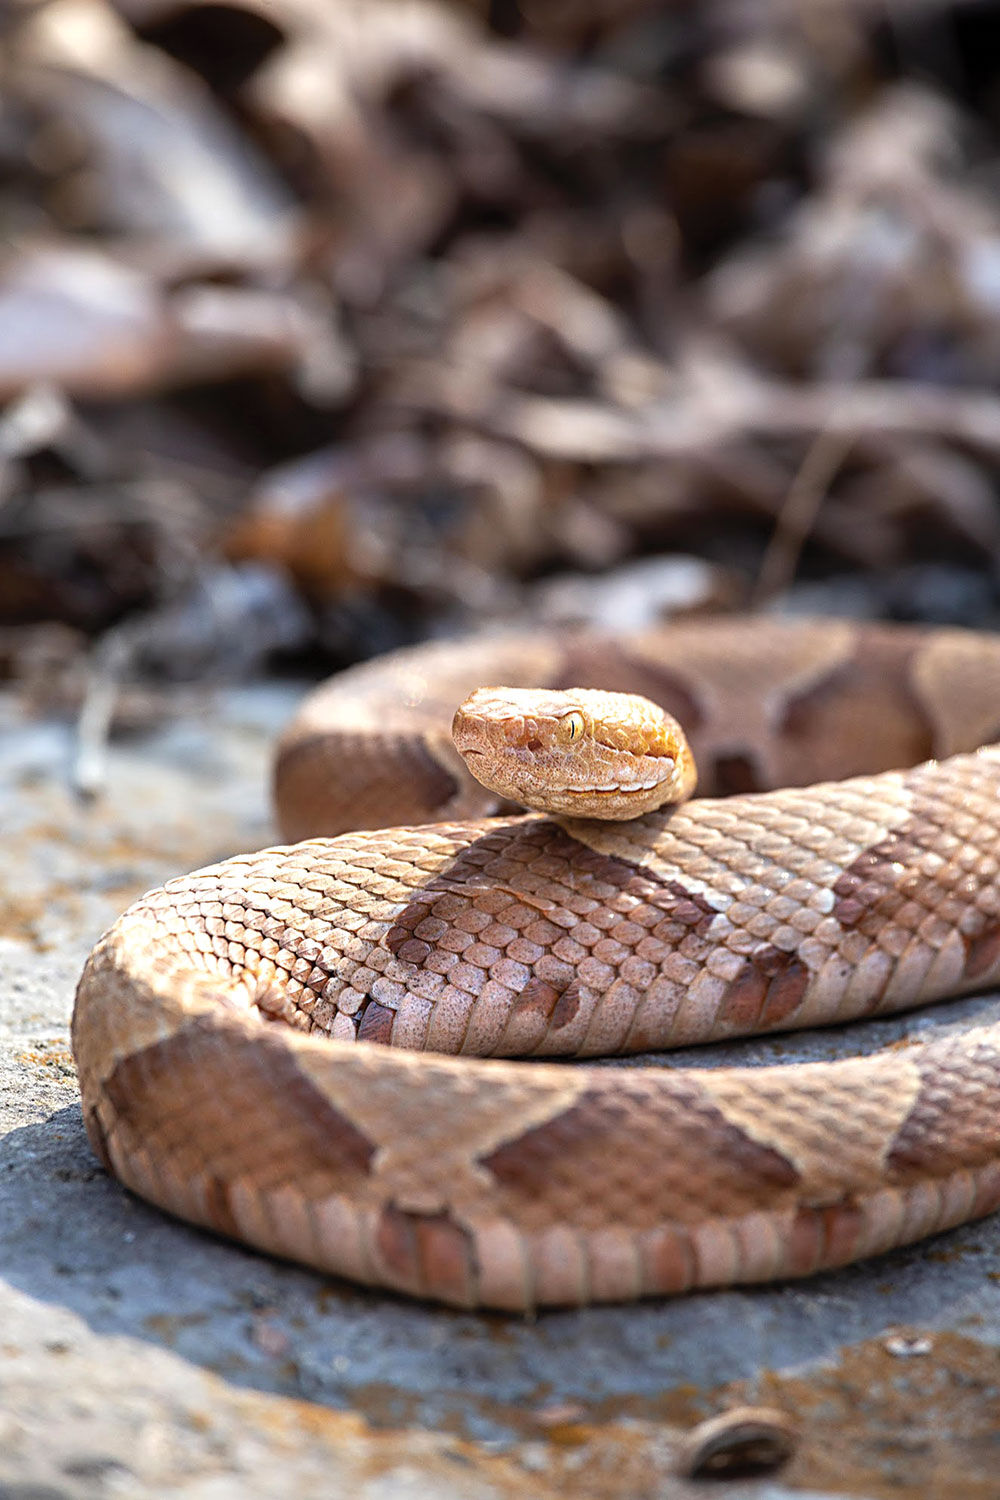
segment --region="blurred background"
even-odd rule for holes
[[[421,638],[532,621],[633,627],[677,612],[748,607],[987,625],[997,622],[1000,545],[1000,0],[698,0],[225,0],[5,0],[0,14],[0,669],[44,712],[80,713],[98,681],[124,725],[154,714],[165,684],[321,672]]]

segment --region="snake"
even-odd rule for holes
[[[93,948],[78,986],[71,1030],[87,1133],[98,1159],[134,1193],[201,1227],[340,1278],[457,1307],[521,1312],[808,1276],[920,1240],[1000,1207],[1000,1022],[940,1028],[833,1060],[698,1066],[700,1043],[878,1017],[993,986],[1000,975],[1000,639],[959,629],[760,617],[687,620],[628,634],[541,630],[414,646],[348,669],[308,695],[278,744],[273,783],[283,845],[236,856],[171,881],[132,904]],[[599,819],[575,801],[549,812],[524,812],[507,790],[475,781],[449,732],[457,703],[492,684],[579,699],[569,710],[511,710],[487,731],[525,760],[551,717],[565,746],[594,719],[582,691],[639,693],[683,724],[699,767],[700,795],[678,804]],[[679,756],[644,730],[639,770],[614,773],[626,800]]]

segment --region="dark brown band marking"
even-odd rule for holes
[[[395,1011],[370,999],[361,1014],[357,1032],[358,1040],[387,1046],[391,1044],[393,1023],[395,1019]]]
[[[106,1082],[106,1095],[115,1112],[114,1128],[125,1156],[141,1146],[155,1158],[167,1161],[178,1178],[206,1184],[212,1226],[234,1235],[236,1228],[225,1184],[246,1179],[263,1195],[293,1179],[309,1185],[309,1195],[319,1198],[338,1193],[357,1194],[368,1181],[374,1145],[299,1069],[292,1052],[267,1030],[250,1035],[235,1027],[219,1027],[217,1015],[213,1020],[193,1020],[172,1036],[121,1059]],[[219,1078],[228,1079],[228,1090],[219,1090]],[[192,1133],[191,1118],[200,1122]]]
[[[799,958],[767,944],[762,946],[730,983],[719,1007],[719,1022],[741,1033],[780,1027],[801,1004],[810,979],[809,970]]]
[[[399,1285],[408,1290],[462,1305],[469,1305],[475,1300],[475,1258],[473,1237],[446,1212],[423,1215],[404,1210],[390,1203],[381,1213],[376,1232],[376,1243],[380,1257]]]
[[[481,1160],[505,1195],[507,1212],[537,1229],[562,1222],[586,1228],[592,1215],[595,1223],[618,1222],[630,1228],[654,1228],[677,1216],[684,1197],[679,1185],[701,1161],[698,1217],[714,1211],[725,1217],[774,1204],[775,1198],[791,1191],[799,1180],[795,1167],[777,1151],[750,1138],[710,1102],[694,1080],[677,1073],[670,1076],[668,1093],[650,1080],[618,1074],[613,1087],[591,1089],[558,1116],[517,1136]],[[592,1202],[582,1184],[601,1184]],[[636,1195],[636,1181],[643,1183],[643,1191]]]

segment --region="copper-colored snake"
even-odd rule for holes
[[[1000,641],[968,634],[744,621],[686,625],[617,641],[582,636],[430,647],[345,673],[309,699],[280,747],[275,794],[286,835],[340,834],[240,857],[178,880],[136,902],[94,949],[80,984],[72,1029],[89,1136],[100,1157],[131,1188],[181,1216],[285,1256],[366,1282],[459,1304],[510,1308],[638,1297],[704,1286],[806,1274],[914,1240],[1000,1206],[1000,1025],[842,1061],[744,1069],[578,1067],[479,1060],[473,1053],[594,1056],[869,1016],[990,985],[1000,976],[1000,744],[963,754],[1000,735]],[[513,814],[483,821],[491,796],[471,782],[446,736],[454,705],[479,682],[634,689],[662,703],[690,730],[705,789],[740,793],[614,824]],[[432,818],[432,826],[341,832]]]

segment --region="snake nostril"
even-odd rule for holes
[[[542,747],[542,741],[536,737],[531,737],[526,744],[526,748],[530,751],[534,753],[541,751]]]

